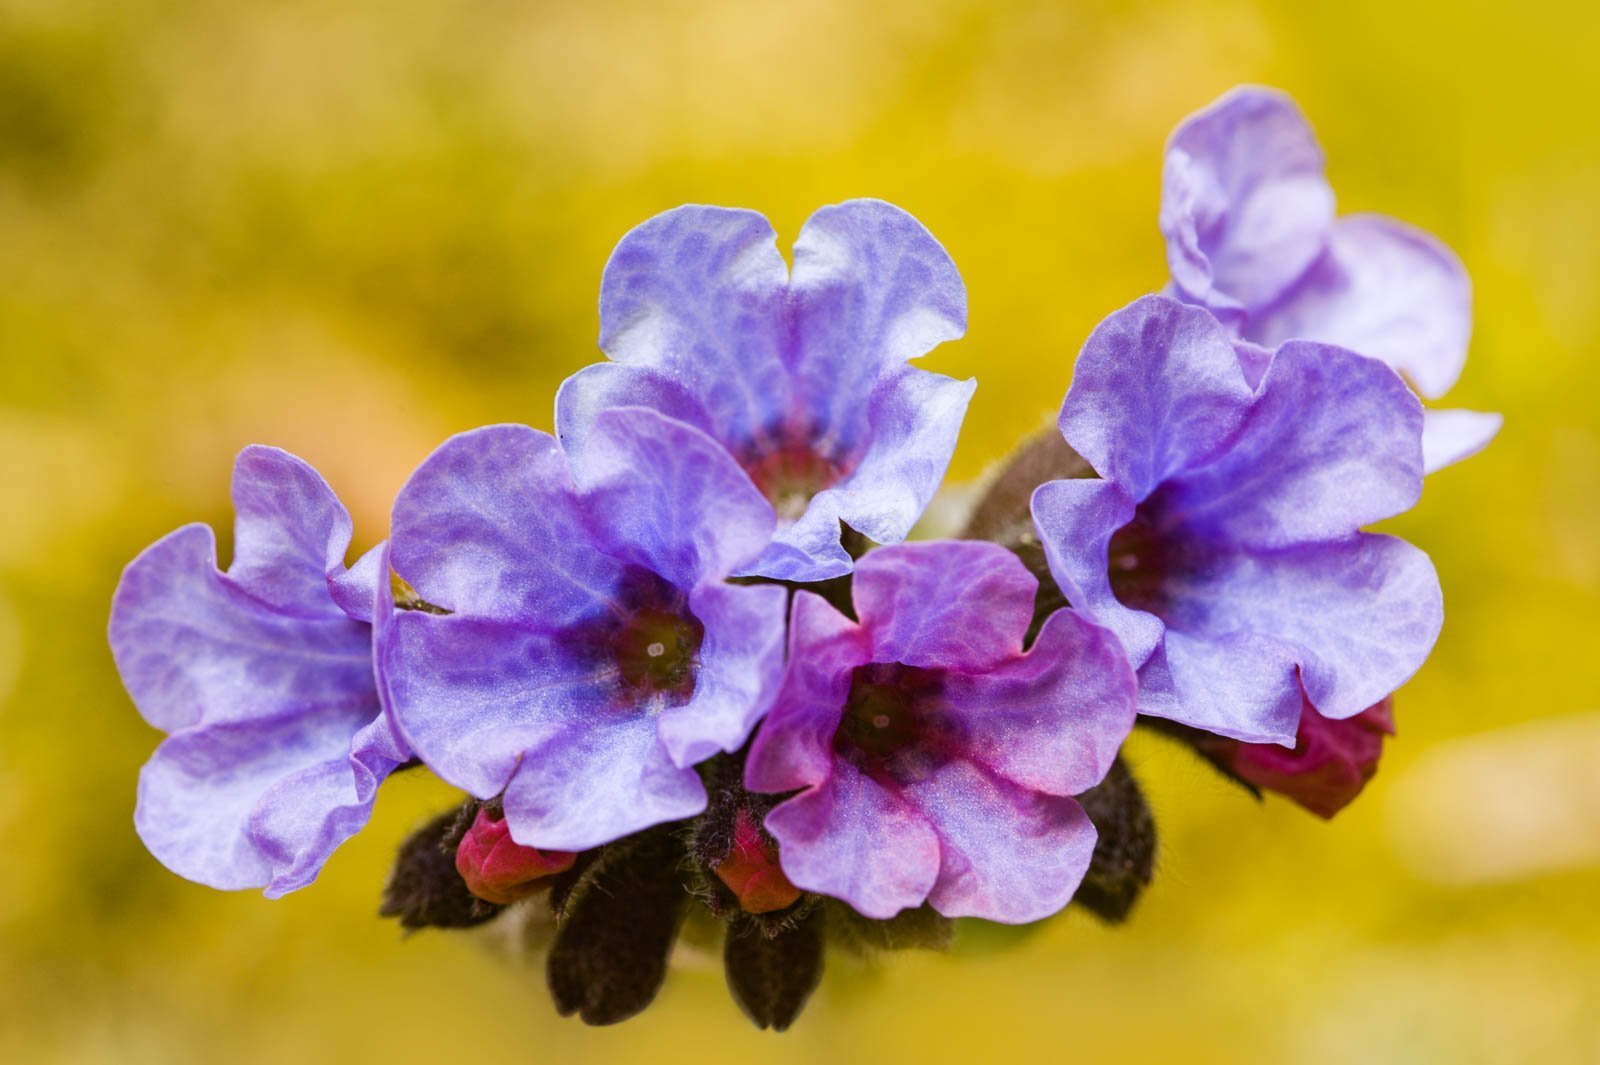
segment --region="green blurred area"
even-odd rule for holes
[[[720,1061],[1457,1062],[1600,1062],[1600,226],[1600,16],[1592,5],[1543,4],[999,3],[977,0],[546,4],[0,0],[0,876],[0,1059],[7,1062]],[[1474,353],[1449,405],[1504,410],[1508,425],[1489,453],[1430,480],[1422,508],[1392,525],[1433,553],[1450,606],[1437,653],[1399,699],[1400,734],[1368,794],[1330,825],[1277,800],[1258,806],[1157,741],[1136,740],[1131,752],[1165,832],[1158,880],[1128,927],[1109,930],[1074,912],[1007,946],[970,933],[956,954],[835,964],[807,1015],[783,1038],[750,1030],[707,957],[688,951],[654,1010],[616,1030],[593,1031],[555,1016],[534,972],[463,936],[402,936],[373,913],[392,848],[451,792],[412,773],[387,784],[371,826],[336,855],[317,885],[279,902],[188,885],[148,858],[130,828],[135,774],[157,739],[122,693],[103,640],[109,597],[122,565],[155,537],[191,519],[228,527],[227,474],[236,450],[257,440],[289,448],[322,468],[356,515],[359,548],[385,536],[388,503],[410,469],[450,432],[499,420],[548,426],[555,385],[597,356],[595,298],[604,256],[627,227],[687,200],[760,208],[789,240],[813,207],[868,194],[908,207],[950,248],[970,288],[971,331],[924,364],[980,383],[951,475],[960,484],[1054,415],[1081,340],[1100,317],[1165,281],[1155,217],[1162,140],[1180,117],[1244,80],[1280,85],[1298,97],[1322,136],[1343,210],[1383,210],[1436,232],[1462,255],[1478,286]]]

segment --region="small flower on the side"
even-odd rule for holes
[[[1327,719],[1307,703],[1303,712],[1293,750],[1273,744],[1246,744],[1219,738],[1205,749],[1241,779],[1261,789],[1282,794],[1320,817],[1331,818],[1356,798],[1376,772],[1385,738],[1394,734],[1392,700],[1387,698],[1352,717],[1340,720]]]
[[[556,398],[557,433],[573,458],[581,462],[599,412],[621,405],[649,407],[699,427],[724,445],[778,512],[776,536],[760,557],[743,563],[741,573],[808,582],[843,575],[851,570],[851,557],[840,544],[840,521],[880,544],[902,541],[925,510],[944,474],[975,384],[912,368],[906,362],[965,332],[967,295],[955,265],[931,234],[909,214],[880,200],[856,200],[818,210],[801,229],[789,274],[769,221],[751,210],[685,206],[649,219],[623,237],[606,266],[601,289],[601,348],[610,358],[567,379]]]
[[[564,851],[545,851],[517,844],[510,836],[509,828],[500,812],[487,804],[479,808],[472,823],[458,845],[455,854],[456,869],[473,895],[492,903],[508,905],[548,887],[549,878],[572,868],[577,855]]]
[[[738,900],[741,907],[748,913],[757,914],[771,913],[786,908],[799,898],[800,892],[786,877],[779,863],[777,847],[747,809],[741,808],[736,812],[729,854],[714,867],[716,875]]]
[[[1018,923],[1045,918],[1067,904],[1090,862],[1097,834],[1074,797],[1103,779],[1134,720],[1134,678],[1114,637],[1073,610],[1051,614],[1030,650],[1022,650],[1038,584],[1013,554],[997,545],[975,542],[926,542],[877,549],[858,563],[852,588],[858,624],[812,593],[797,592],[792,609],[789,664],[780,693],[751,746],[745,777],[751,790],[776,793],[804,789],[768,814],[765,825],[778,842],[782,869],[797,887],[842,899],[868,918],[887,918],[928,901],[940,914]]]
[[[1257,389],[1248,384],[1227,334],[1208,311],[1155,295],[1135,302],[1102,322],[1084,346],[1059,420],[1063,436],[1104,478],[1050,481],[1033,495],[1033,513],[1052,573],[1071,604],[1118,634],[1140,676],[1140,711],[1248,742],[1294,744],[1304,697],[1325,718],[1350,718],[1397,689],[1427,658],[1442,624],[1442,598],[1436,574],[1425,553],[1394,537],[1364,533],[1362,527],[1411,509],[1421,492],[1420,403],[1396,374],[1380,362],[1328,345],[1291,341],[1276,351]]]
[[[377,658],[398,725],[419,756],[442,778],[485,801],[503,795],[504,820],[515,843],[543,850],[583,851],[655,824],[690,817],[705,808],[707,794],[693,766],[717,752],[738,750],[767,706],[781,671],[786,590],[778,586],[734,586],[724,579],[767,547],[775,523],[772,509],[721,447],[699,430],[650,410],[621,407],[598,417],[575,476],[553,437],[523,426],[493,426],[453,437],[424,462],[400,493],[393,513],[392,566],[436,612],[400,610],[380,632]]]
[[[1383,215],[1361,214],[1335,218],[1334,195],[1324,175],[1324,156],[1307,121],[1287,94],[1263,88],[1241,86],[1181,123],[1169,139],[1163,173],[1160,221],[1176,296],[1209,308],[1243,340],[1270,350],[1293,338],[1327,342],[1379,359],[1403,373],[1422,396],[1437,400],[1457,381],[1464,367],[1472,322],[1471,283],[1459,259],[1432,235]],[[1501,426],[1500,415],[1466,411],[1428,411],[1424,426],[1427,472],[1463,459],[1486,446]]]
[[[276,448],[250,447],[241,452],[234,469],[235,558],[227,572],[218,571],[213,531],[202,523],[182,527],[145,550],[126,568],[114,598],[108,636],[123,682],[145,720],[170,734],[141,772],[134,826],[152,853],[175,873],[226,890],[260,886],[272,898],[311,883],[333,850],[367,823],[378,783],[411,755],[383,718],[374,679],[371,620],[389,589],[379,547],[347,571],[343,561],[352,536],[350,517],[324,480],[305,462]]]

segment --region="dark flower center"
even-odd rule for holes
[[[1108,565],[1110,585],[1118,600],[1128,607],[1159,614],[1164,601],[1164,585],[1171,569],[1172,558],[1167,545],[1156,528],[1149,507],[1142,505],[1136,510],[1133,521],[1114,532],[1108,550]]]
[[[841,480],[846,471],[838,464],[820,454],[809,444],[790,443],[768,450],[746,460],[745,469],[758,488],[771,503],[781,521],[795,521],[803,514],[812,497]]]
[[[689,609],[684,592],[654,572],[636,566],[627,568],[614,592],[610,608],[569,628],[561,637],[566,652],[591,663],[600,672],[614,675],[628,702],[664,695],[679,706],[694,694],[699,651],[704,637],[704,626]]]
[[[874,778],[906,782],[922,779],[949,760],[959,748],[960,733],[957,723],[944,704],[941,672],[893,663],[872,663],[855,668],[833,745],[836,754]]]

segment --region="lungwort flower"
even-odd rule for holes
[[[443,444],[410,478],[394,508],[391,563],[428,609],[398,610],[379,633],[379,662],[398,726],[421,758],[443,779],[485,800],[503,795],[504,820],[515,843],[542,850],[582,851],[657,823],[690,817],[704,808],[707,795],[693,766],[717,752],[738,750],[765,709],[781,672],[786,591],[780,586],[730,586],[724,578],[753,560],[772,540],[774,511],[722,447],[697,429],[644,408],[618,408],[597,416],[575,475],[553,437],[523,426],[488,427],[460,435]]]
[[[1214,311],[1247,344],[1271,349],[1292,338],[1332,343],[1382,360],[1404,374],[1422,396],[1435,400],[1449,390],[1463,371],[1471,328],[1471,285],[1464,268],[1447,247],[1425,232],[1382,215],[1359,214],[1335,218],[1334,193],[1323,175],[1324,156],[1308,123],[1290,98],[1277,91],[1243,86],[1181,123],[1167,145],[1160,218],[1176,295]],[[1485,447],[1501,426],[1500,415],[1454,410],[1427,412],[1424,429],[1424,456],[1429,472],[1466,457]]]
[[[1048,617],[1031,649],[1022,650],[1038,584],[1012,553],[996,545],[976,542],[930,542],[880,548],[858,562],[852,586],[858,624],[809,591],[797,592],[792,609],[789,664],[780,694],[752,744],[745,777],[752,790],[775,793],[804,789],[769,813],[764,824],[778,842],[782,871],[799,888],[838,897],[868,917],[885,918],[926,901],[945,916],[976,916],[1012,923],[1041,919],[1066,905],[1089,865],[1097,833],[1074,797],[1102,781],[1134,720],[1134,678],[1113,635],[1069,609]]]
[[[145,720],[170,734],[141,772],[135,828],[153,854],[175,873],[217,888],[263,887],[274,898],[311,882],[334,849],[367,822],[377,786],[392,769],[410,757],[380,713],[371,652],[374,605],[389,592],[380,548],[346,571],[343,562],[352,534],[350,518],[325,481],[307,463],[276,449],[252,446],[240,454],[234,470],[235,558],[227,572],[218,571],[214,533],[201,523],[181,528],[149,547],[127,567],[113,600],[110,645],[125,685]]]
[[[791,277],[766,218],[749,211],[688,205],[642,223],[621,240],[605,269],[600,300],[601,346],[612,361],[583,370],[565,382],[557,398],[557,431],[565,448],[581,463],[600,412],[619,405],[647,406],[703,429],[730,450],[749,480],[775,505],[780,520],[772,543],[758,557],[740,562],[741,572],[789,580],[814,581],[850,572],[851,558],[840,543],[840,521],[881,544],[903,540],[929,503],[948,465],[974,384],[915,369],[906,362],[965,332],[965,287],[948,255],[920,223],[899,209],[879,201],[859,200],[820,209],[808,220],[795,244]]]
[[[1352,717],[1394,691],[1421,666],[1443,622],[1440,587],[1426,554],[1394,537],[1361,532],[1363,526],[1410,509],[1421,489],[1420,403],[1395,373],[1378,361],[1325,344],[1293,340],[1279,347],[1256,389],[1247,381],[1229,337],[1209,311],[1153,295],[1112,315],[1090,335],[1059,417],[1063,436],[1103,479],[1055,480],[1036,490],[1032,510],[1052,572],[1069,602],[1118,634],[1140,676],[1140,711],[1250,742],[1294,743],[1304,701],[1330,720]]]

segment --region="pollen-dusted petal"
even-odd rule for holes
[[[1160,491],[1162,525],[1184,525],[1188,536],[1242,546],[1273,548],[1352,536],[1361,527],[1411,509],[1420,496],[1422,481],[1422,411],[1418,400],[1392,370],[1375,360],[1342,349],[1310,342],[1289,342],[1276,352],[1254,402],[1224,453],[1206,465],[1173,478]]]
[[[877,783],[850,764],[840,761],[827,781],[783,802],[766,816],[765,826],[779,843],[780,864],[791,882],[797,887],[842,899],[867,918],[886,919],[924,902],[938,877],[940,862],[939,840],[925,816],[909,801]]]
[[[1135,678],[1116,636],[1073,609],[1063,609],[1049,615],[1028,653],[1014,656],[985,672],[951,672],[944,680],[943,698],[961,715],[969,757],[1000,778],[1026,789],[1059,796],[1077,795],[1103,780],[1135,721]]]
[[[1487,447],[1502,427],[1503,417],[1497,413],[1488,413],[1465,410],[1425,410],[1423,414],[1422,445],[1424,472],[1430,474],[1468,458]]]
[[[505,791],[502,804],[515,842],[544,850],[582,851],[623,837],[653,825],[694,816],[706,808],[706,792],[696,771],[675,766],[657,737],[655,723],[649,716],[609,714],[573,722],[565,732],[540,747],[530,747]]]
[[[687,704],[663,712],[658,734],[676,765],[691,766],[720,751],[736,751],[743,745],[756,723],[770,707],[782,674],[788,591],[779,585],[741,586],[712,581],[693,590],[688,607],[705,628],[693,695]]]
[[[702,427],[733,446],[753,439],[784,414],[788,404],[789,378],[782,359],[789,327],[786,316],[787,272],[770,223],[757,212],[695,205],[670,210],[642,223],[622,238],[605,267],[600,293],[600,347],[613,361],[657,369],[684,386],[697,398],[709,421]]]
[[[1146,296],[1107,317],[1089,337],[1077,361],[1072,383],[1061,410],[1059,425],[1066,440],[1103,477],[1118,484],[1137,503],[1162,481],[1204,461],[1222,447],[1243,417],[1253,397],[1231,341],[1211,313],[1163,296]]]
[[[1098,833],[1076,800],[1018,788],[995,778],[970,762],[955,760],[922,781],[908,785],[905,797],[928,817],[938,838],[940,859],[938,876],[927,897],[936,910],[947,917],[977,917],[1010,924],[1031,922],[1055,914],[1068,903],[1089,866]]]
[[[1334,195],[1323,175],[1324,157],[1311,129],[1293,101],[1280,91],[1242,86],[1182,122],[1168,142],[1163,173],[1160,224],[1173,277],[1187,298],[1217,310],[1252,309],[1265,305],[1291,286],[1323,251],[1334,216]]]
[[[871,552],[858,563],[852,585],[852,597],[861,622],[872,634],[873,661],[960,670],[989,670],[1008,657],[1018,655],[1031,618],[1038,582],[1014,554],[1000,545],[979,541],[931,541],[906,544]]]
[[[1244,329],[1247,338],[1271,347],[1297,337],[1336,344],[1383,361],[1407,375],[1424,397],[1437,398],[1453,387],[1465,364],[1472,323],[1471,281],[1458,258],[1436,238],[1416,228],[1380,215],[1350,215],[1335,223],[1326,253],[1279,301],[1251,316]]]
[[[813,592],[799,591],[794,597],[789,628],[789,657],[775,705],[755,735],[746,763],[746,786],[758,792],[779,793],[826,782],[834,761],[831,745],[850,686],[852,670],[868,661],[872,651],[865,631]]]
[[[804,225],[795,243],[791,295],[794,302],[794,371],[798,396],[821,436],[847,436],[856,431],[857,410],[885,372],[965,333],[967,313],[965,286],[948,253],[919,221],[905,211],[881,200],[859,199],[818,209]]]
[[[464,432],[443,443],[412,475],[395,501],[391,538],[393,567],[428,603],[453,611],[514,620],[531,618],[552,629],[590,615],[607,604],[624,565],[594,546],[565,460],[554,438],[525,426],[499,425]]]
[[[722,578],[755,558],[770,541],[775,525],[774,510],[724,448],[700,430],[644,407],[606,409],[595,421],[577,477],[594,544],[611,556],[641,565],[679,586],[687,589],[705,580]]]
[[[1424,552],[1393,537],[1362,533],[1348,539],[1273,552],[1237,553],[1216,557],[1208,569],[1171,585],[1171,608],[1165,616],[1169,657],[1181,692],[1185,677],[1173,647],[1173,633],[1182,633],[1191,658],[1205,657],[1243,696],[1266,667],[1266,654],[1245,648],[1223,671],[1207,645],[1220,647],[1240,634],[1253,634],[1278,645],[1298,667],[1308,697],[1321,714],[1334,719],[1352,716],[1395,690],[1415,673],[1431,650],[1442,625],[1442,599],[1435,571]],[[1293,693],[1294,678],[1279,666],[1259,681],[1261,691],[1285,699],[1284,687]],[[1278,736],[1236,735],[1242,740],[1292,742],[1296,712]],[[1232,736],[1239,731],[1184,717],[1184,722]],[[1213,691],[1185,693],[1186,708],[1197,708]],[[1260,670],[1248,666],[1253,657],[1263,662]]]

